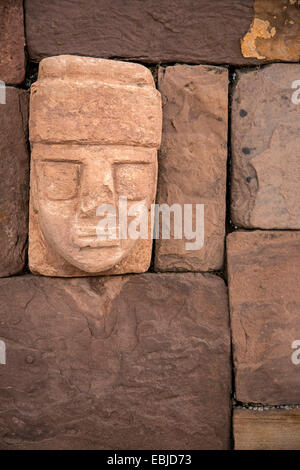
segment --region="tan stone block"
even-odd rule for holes
[[[235,409],[233,416],[234,441],[236,450],[300,450],[300,409],[276,409],[272,409],[260,411],[256,411],[245,409]]]
[[[116,240],[98,240],[96,229],[100,219],[95,212],[101,204],[112,204],[118,218],[118,198],[124,195],[128,200],[128,209],[136,203],[143,203],[150,213],[150,207],[155,199],[157,171],[157,151],[161,136],[161,105],[159,92],[155,89],[153,77],[148,69],[136,64],[72,56],[57,56],[41,61],[38,80],[31,88],[30,123],[30,137],[32,148],[29,247],[29,265],[32,272],[54,276],[78,276],[146,271],[150,265],[152,245],[149,220],[148,239],[120,239],[116,221]]]
[[[226,199],[227,132],[228,100],[228,71],[224,68],[204,65],[194,66],[178,65],[159,70],[159,87],[163,100],[163,130],[162,143],[159,159],[159,170],[157,203],[162,204],[180,204],[182,208],[187,204],[193,204],[193,217],[195,222],[196,204],[204,204],[204,245],[199,249],[187,249],[187,238],[175,239],[172,231],[170,240],[160,238],[155,245],[155,270],[160,271],[205,271],[222,269],[224,250]],[[197,232],[203,228],[202,222]]]

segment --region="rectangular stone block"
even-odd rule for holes
[[[241,46],[243,56],[249,58],[255,58],[264,61],[285,61],[298,62],[300,58],[300,0],[254,0],[254,17],[248,32],[242,40]]]
[[[237,71],[237,80],[233,94],[232,111],[232,147],[231,216],[233,223],[238,226],[250,228],[279,229],[300,229],[300,188],[299,184],[300,174],[300,64],[273,64],[261,69],[245,72]]]
[[[159,163],[157,204],[180,204],[183,212],[185,204],[193,204],[193,229],[198,231],[199,238],[203,224],[198,216],[199,225],[196,229],[196,204],[204,204],[204,243],[194,245],[191,250],[186,244],[190,242],[184,235],[184,224],[182,239],[175,239],[173,230],[169,240],[160,238],[155,245],[155,271],[205,271],[221,269],[223,264],[225,230],[226,192],[227,136],[228,94],[228,73],[226,68],[207,66],[193,66],[178,65],[159,70],[159,87],[163,101],[163,132]],[[186,215],[183,219],[184,223],[188,223],[192,217]]]
[[[28,231],[28,198],[29,178],[28,135],[28,93],[24,90],[8,87],[2,89],[5,103],[0,104],[0,226],[0,278],[16,274],[22,271],[25,265]]]
[[[234,430],[235,450],[299,450],[300,446],[300,409],[274,409],[263,411],[252,411],[245,409],[235,409],[233,422]]]
[[[25,55],[24,51],[25,43],[24,32],[23,1],[21,0],[0,0],[0,25],[1,29],[0,42],[0,80],[3,81],[8,85],[16,85],[22,83],[25,77]]]
[[[214,0],[213,6],[211,0],[163,0],[159,2],[155,0],[130,0],[125,2],[121,0],[102,0],[97,2],[84,0],[54,0],[47,2],[40,0],[25,0],[27,43],[31,60],[38,61],[45,57],[61,54],[74,54],[98,57],[136,60],[149,63],[174,62],[233,64],[257,63],[256,59],[243,58],[240,41],[249,28],[254,15],[253,6],[255,0]]]
[[[32,272],[52,276],[81,276],[148,271],[152,255],[151,206],[155,202],[157,171],[157,152],[161,138],[162,115],[160,94],[155,87],[153,76],[147,68],[138,64],[75,56],[60,56],[45,59],[40,63],[38,80],[31,88],[30,115],[30,138],[32,149],[29,245],[29,266]],[[130,231],[130,223],[137,223],[137,215],[144,208],[146,223],[145,233],[134,238]],[[99,225],[109,214],[110,220],[105,233],[98,233]],[[128,228],[121,235],[122,216]],[[126,208],[121,207],[120,198],[126,199]]]
[[[300,318],[299,314],[300,304],[300,232],[278,231],[254,231],[252,232],[232,232],[227,239],[228,272],[229,294],[237,401],[248,403],[260,403],[273,405],[300,404]]]
[[[161,131],[159,94],[155,88],[152,74],[147,68],[137,64],[83,57],[71,56],[60,56],[46,59],[40,63],[38,79],[31,88],[30,138],[32,142],[54,143],[73,143],[107,145],[133,145],[143,147],[158,147],[160,143]]]
[[[0,339],[6,345],[6,365],[0,365],[0,449],[228,449],[230,444],[230,388],[231,384],[230,345],[226,288],[222,279],[215,275],[185,274],[152,274],[96,278],[56,279],[29,275],[0,280]]]

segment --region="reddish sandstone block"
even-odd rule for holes
[[[26,91],[14,88],[5,88],[6,100],[6,104],[0,104],[0,126],[1,130],[0,139],[0,249],[0,277],[5,277],[21,272],[25,266],[28,231],[28,198],[29,176],[29,161],[27,145],[28,107],[28,94]]]
[[[260,411],[253,411],[239,408],[234,411],[233,419],[235,450],[299,450],[300,446],[300,409],[275,409]]]
[[[185,204],[193,204],[194,220],[196,211],[196,204],[204,204],[204,245],[199,249],[187,250],[187,238],[175,239],[172,231],[170,240],[157,239],[155,246],[155,270],[160,271],[187,271],[200,270],[205,271],[221,269],[223,263],[225,228],[226,170],[227,154],[228,75],[227,70],[219,67],[205,66],[188,66],[178,65],[173,67],[161,68],[159,72],[159,87],[163,100],[163,132],[159,163],[157,204],[180,204],[183,210]],[[196,228],[199,233],[203,223]]]
[[[227,239],[229,293],[236,386],[236,396],[239,401],[269,404],[296,404],[300,402],[300,366],[298,359],[297,344],[299,350],[300,340],[300,232],[268,231],[256,231],[252,232],[235,232],[230,234]]]
[[[98,278],[64,279],[37,277],[30,275],[0,280],[0,339],[6,342],[7,364],[0,366],[0,449],[228,449],[230,444],[230,343],[226,288],[219,276],[191,274],[152,274]]]
[[[263,61],[267,60],[276,61],[280,60],[285,61],[298,62],[300,58],[300,0],[255,0],[254,5],[254,17],[249,30],[242,40],[241,47],[243,56],[247,58],[255,58]]]
[[[24,37],[23,0],[0,0],[0,26],[1,30],[0,39],[0,80],[4,81],[5,83],[14,85],[19,84],[25,79],[25,55],[24,51],[25,41]]]
[[[242,57],[240,41],[250,26],[254,13],[253,8],[254,0],[214,0],[213,6],[211,0],[160,0],[130,0],[125,2],[121,0],[102,0],[97,2],[86,0],[54,0],[47,2],[40,0],[25,0],[26,20],[26,32],[30,59],[38,61],[45,57],[61,54],[74,54],[108,58],[121,58],[155,63],[162,62],[175,62],[233,64],[243,64],[256,62],[258,61]]]
[[[299,98],[300,80],[300,65],[274,64],[264,68],[247,72],[237,72],[237,82],[233,93],[232,114],[232,153],[231,216],[234,224],[244,227],[255,228],[281,228],[300,229],[300,223],[300,102]]]

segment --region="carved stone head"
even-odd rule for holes
[[[127,214],[133,205],[140,203],[149,209],[155,199],[157,172],[157,151],[161,136],[161,107],[160,96],[154,85],[153,78],[149,70],[140,65],[106,60],[71,56],[60,56],[44,59],[40,65],[38,81],[32,86],[30,112],[30,138],[32,149],[29,265],[32,271],[47,275],[70,276],[86,275],[103,273],[140,272],[147,270],[151,254],[150,223],[148,240],[135,239],[120,236],[119,225],[119,198],[127,198]],[[100,220],[98,208],[107,206],[114,209],[114,221],[110,226],[114,231],[114,236],[107,239],[101,239],[96,229]]]

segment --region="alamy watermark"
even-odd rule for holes
[[[97,236],[99,240],[106,240],[129,239],[133,240],[150,238],[167,240],[171,238],[178,239],[186,239],[185,246],[186,250],[200,250],[204,244],[204,204],[174,204],[170,206],[167,204],[151,204],[150,210],[145,203],[139,202],[129,205],[126,197],[120,196],[118,203],[118,208],[113,204],[101,204],[96,211],[96,215],[103,218],[98,223],[96,229]]]
[[[0,364],[5,365],[6,363],[6,346],[4,341],[0,340]]]
[[[300,363],[300,340],[294,340],[291,346],[293,350],[294,348],[295,350],[291,356],[291,360],[294,365],[299,365]]]
[[[294,81],[293,81],[291,86],[294,90],[295,89],[297,90],[293,92],[292,97],[291,99],[293,104],[297,105],[300,104],[300,80],[296,80]]]
[[[0,104],[6,104],[6,87],[5,82],[0,80]]]

